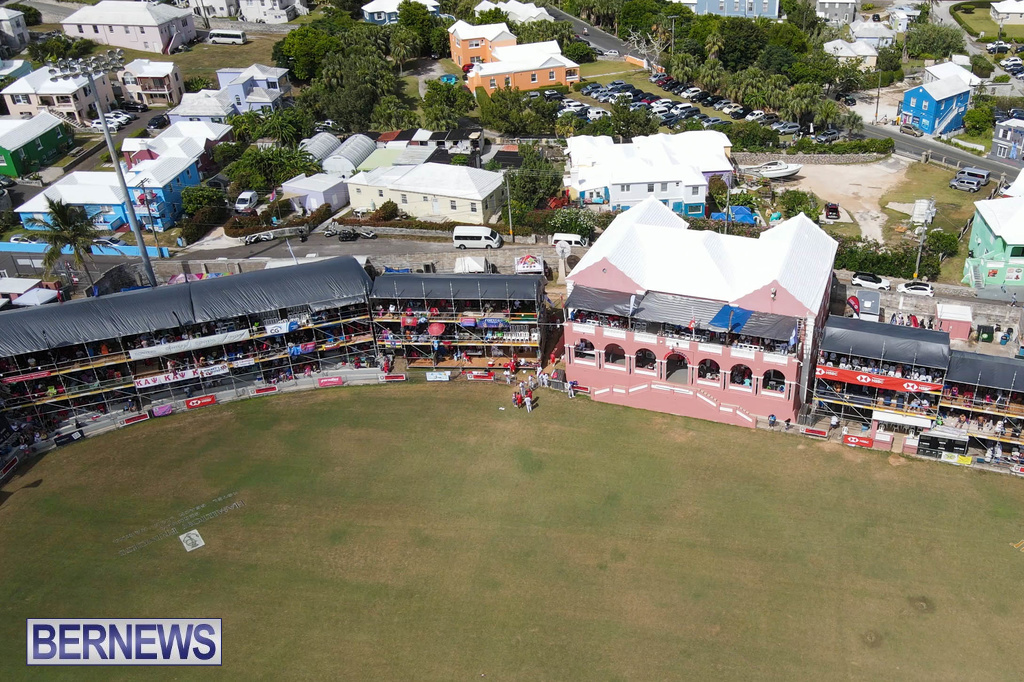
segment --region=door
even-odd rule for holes
[[[431,204],[431,211],[433,215],[440,215],[439,203],[438,198],[434,197]]]

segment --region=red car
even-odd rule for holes
[[[464,73],[464,74],[468,74],[472,69],[474,65],[473,63],[468,63],[464,65],[463,65],[462,69]]]

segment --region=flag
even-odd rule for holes
[[[691,318],[691,319],[688,326],[691,331],[694,330],[695,326],[696,326],[696,322],[695,318]]]
[[[269,202],[274,202],[276,199],[276,189],[274,189],[269,196],[268,199]]]

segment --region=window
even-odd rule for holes
[[[61,126],[57,126],[59,127],[55,128],[56,137],[59,138],[63,137],[62,128]]]
[[[378,196],[382,198],[383,196],[384,198],[384,193],[382,189],[378,189]]]
[[[422,201],[424,202],[428,202],[429,201],[429,197],[427,195],[423,195],[422,197]]]
[[[733,5],[733,10],[734,12],[738,12],[740,7],[740,1],[738,0],[734,0]]]
[[[663,182],[662,184],[661,182],[661,191],[663,192],[667,192],[668,190],[668,184],[667,182]]]
[[[26,95],[12,95],[12,102],[15,104],[21,104],[26,105],[31,104],[31,100],[30,96]]]
[[[473,213],[477,213],[477,203],[471,201],[470,206],[470,211]]]
[[[537,76],[538,75],[534,72],[535,73],[531,73],[531,83],[536,83],[538,79]]]
[[[495,78],[491,78],[489,82],[489,87],[493,89],[496,89],[497,87]]]
[[[455,210],[457,210],[457,204],[455,200],[451,200],[450,203],[450,209],[454,211]]]
[[[910,100],[910,106],[912,107],[916,107],[917,105],[917,99],[913,97]]]
[[[1011,248],[1011,257],[1016,258],[1024,257],[1024,246],[1015,246]]]
[[[182,28],[187,27],[187,21],[186,19],[182,19],[181,22],[181,26],[184,27]]]
[[[455,41],[457,47],[461,47],[461,43],[460,39],[456,38]],[[378,14],[377,18],[382,18],[379,13]]]
[[[357,187],[356,188],[355,190],[356,194],[361,194],[361,188]]]
[[[1008,146],[999,144],[997,147],[997,156],[1000,158],[1006,158],[1008,154]]]
[[[130,31],[128,26],[124,26],[124,30],[125,34],[130,34]]]
[[[754,0],[747,0],[747,3],[746,10],[749,14],[754,12]]]
[[[43,144],[41,140],[37,138],[35,141],[37,149],[38,150],[42,150],[43,148]]]
[[[769,0],[763,0],[763,13],[768,13],[769,11]]]
[[[402,194],[400,195],[401,203],[404,204],[408,204],[408,199],[407,194]]]
[[[108,25],[108,32],[113,33],[114,29],[114,27]]]
[[[724,12],[725,8],[725,0],[719,0],[719,10]]]
[[[98,34],[99,32],[98,26],[97,25],[93,25],[92,27],[95,34]]]
[[[471,40],[468,44],[468,48],[471,49],[476,49],[481,47],[481,41],[479,40]]]
[[[507,88],[511,86],[511,77],[509,76],[505,76],[504,80],[504,84]]]
[[[691,196],[695,196],[694,197],[699,195],[700,188],[697,186],[692,186],[691,189]]]
[[[241,97],[238,95],[236,95],[235,98],[235,104],[237,105],[241,105]]]
[[[77,26],[79,34],[80,33],[84,33],[84,29],[82,25],[79,25]]]
[[[1010,139],[1010,132],[1008,128],[1004,128],[999,131],[999,139],[1003,139],[1006,140]]]
[[[655,185],[652,183],[648,183],[647,188],[648,193],[653,193],[655,190]]]
[[[0,155],[0,167],[4,167],[8,164],[7,163],[6,157]]]
[[[927,111],[929,107],[928,105],[929,105],[928,101],[924,100],[926,101],[922,101],[922,109],[923,111]]]
[[[556,72],[553,70],[549,70],[549,80],[552,81],[556,80]]]

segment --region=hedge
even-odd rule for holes
[[[271,229],[294,228],[306,226],[311,230],[316,226],[330,218],[333,211],[330,205],[323,205],[307,215],[296,215],[285,221],[280,221],[275,226],[271,220],[272,212],[275,208],[281,208],[282,203],[290,204],[289,200],[279,200],[272,204],[258,216],[240,215],[231,217],[224,227],[225,234],[230,237],[239,238]]]
[[[200,240],[216,227],[223,223],[227,213],[227,206],[206,206],[182,222],[180,234],[187,244],[192,244]]]
[[[805,153],[810,154],[859,154],[866,153],[889,154],[894,153],[895,143],[892,138],[855,140],[845,141],[828,144],[819,144],[814,142],[809,138],[802,138],[785,150],[787,154]]]
[[[963,7],[970,7],[974,10],[981,9],[988,10],[992,4],[990,0],[973,0],[970,2],[958,3],[950,7],[949,11],[953,19],[969,34],[974,38],[978,38],[979,32],[971,27],[960,15],[960,9]],[[998,36],[988,36],[980,42],[992,42],[996,40]],[[974,12],[968,12],[969,15]]]
[[[449,231],[454,227],[460,225],[466,225],[469,223],[451,222],[431,222],[412,219],[396,220],[388,221],[386,227],[392,228],[409,229],[415,229],[437,231]],[[374,227],[380,221],[374,221],[366,219],[343,217],[336,217],[333,222],[342,225]]]

